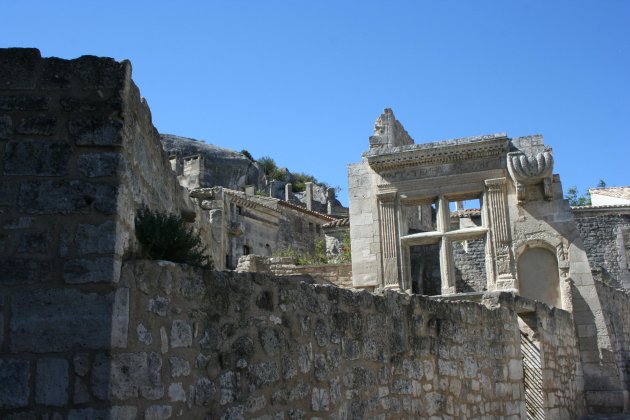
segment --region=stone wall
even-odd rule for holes
[[[208,414],[221,418],[304,418],[314,415],[333,418],[386,418],[448,416],[459,417],[492,416],[524,419],[522,371],[516,313],[502,307],[491,310],[472,302],[447,303],[391,292],[381,296],[329,286],[311,285],[262,275],[209,272],[168,263],[141,261],[126,263],[120,285],[129,290],[129,334],[125,343],[110,353],[96,351],[72,362],[65,378],[81,384],[82,398],[90,402],[70,412],[85,415],[97,401],[107,401],[114,410],[122,410],[132,418],[143,413],[149,418],[175,417],[200,418]]]
[[[88,56],[72,60],[42,58],[36,49],[0,49],[0,311],[0,410],[17,410],[29,407],[33,413],[43,413],[87,403],[108,399],[102,392],[94,390],[94,401],[84,393],[85,384],[92,380],[85,374],[92,363],[101,365],[99,374],[109,377],[109,365],[96,358],[114,348],[125,347],[128,337],[129,290],[118,285],[122,260],[137,252],[133,223],[135,210],[144,205],[156,210],[190,213],[194,209],[175,179],[151,121],[149,109],[131,80],[130,63]],[[100,401],[94,407],[108,405]]]
[[[628,393],[630,389],[630,292],[623,289],[616,289],[600,282],[596,282],[598,293],[602,302],[602,306],[608,327],[611,332],[611,338],[613,342],[614,353],[621,382],[625,391],[621,391],[612,389],[606,393],[612,402],[621,400],[625,402],[626,410],[630,409],[630,401]],[[607,401],[595,401],[600,405],[605,407],[613,404]]]
[[[458,293],[463,292],[480,292],[486,290],[487,288],[485,239],[474,239],[465,241],[453,243],[453,259],[456,281],[456,289]]]
[[[332,284],[344,288],[352,288],[352,266],[350,263],[338,264],[322,264],[302,266],[296,266],[290,258],[271,258],[270,272],[277,276],[311,276],[315,282],[322,284]]]
[[[630,272],[628,268],[628,256],[626,251],[630,244],[630,215],[626,209],[626,214],[619,212],[584,210],[574,209],[576,224],[590,262],[592,272],[595,279],[616,287],[630,287]]]

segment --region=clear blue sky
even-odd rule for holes
[[[367,149],[375,118],[389,106],[417,143],[505,131],[512,137],[542,133],[555,152],[556,172],[561,174],[565,190],[573,184],[583,191],[603,178],[610,186],[630,184],[627,166],[630,149],[630,0],[558,1],[272,1],[41,1],[3,1],[0,46],[38,47],[44,56],[72,58],[87,54],[132,60],[133,77],[152,108],[154,124],[160,132],[187,136],[236,150],[248,149],[255,158],[268,155],[293,171],[306,172],[343,189],[339,197],[347,203],[347,164],[359,161],[362,152]]]

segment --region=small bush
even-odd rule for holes
[[[242,154],[251,161],[254,162],[255,162],[255,160],[250,153],[250,152],[244,149],[239,152]]]
[[[137,211],[135,221],[136,235],[147,257],[156,260],[165,260],[206,268],[212,268],[212,260],[207,254],[207,247],[203,245],[201,238],[192,228],[187,228],[186,223],[182,218],[171,214],[154,211],[145,208]]]

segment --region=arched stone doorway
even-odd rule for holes
[[[538,247],[525,249],[518,259],[517,267],[518,271],[519,289],[519,294],[524,297],[541,301],[551,306],[562,308],[560,289],[558,265],[557,259],[555,254],[544,248]]]

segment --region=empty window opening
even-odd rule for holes
[[[417,245],[409,247],[410,267],[410,276],[412,293],[427,295],[437,295],[441,294],[441,280],[439,251],[440,247],[439,243],[427,245]]]
[[[244,245],[243,248],[243,255],[249,255],[250,253],[250,247],[246,245]]]
[[[481,200],[478,198],[471,198],[473,199],[450,200],[449,202],[450,220],[449,231],[478,227],[482,226],[481,213]]]

